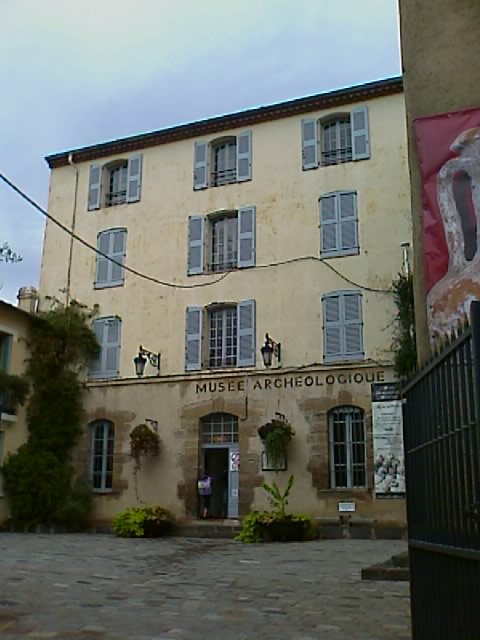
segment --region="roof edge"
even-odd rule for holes
[[[395,94],[403,91],[403,78],[398,76],[304,97],[290,100],[270,105],[257,107],[238,112],[214,117],[140,134],[49,155],[44,158],[51,169],[67,165],[69,157],[75,162],[83,162],[115,154],[134,151],[150,147],[239,127],[247,126],[331,107],[338,105]]]

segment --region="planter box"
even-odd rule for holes
[[[292,521],[291,519],[287,519],[283,520],[261,525],[261,530],[264,542],[286,541],[303,541],[308,539],[309,527],[309,523],[307,522]]]

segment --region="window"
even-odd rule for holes
[[[309,118],[302,120],[301,128],[302,134],[302,170],[316,169],[319,165],[325,166],[370,158],[368,115],[367,106],[362,106],[354,109],[348,114],[331,115],[321,120]],[[319,142],[321,151],[319,155]]]
[[[321,124],[321,142],[322,146],[321,163],[323,166],[351,161],[353,159],[352,152],[352,136],[349,116],[327,121]]]
[[[10,365],[11,354],[13,339],[13,335],[1,332],[0,333],[0,371],[8,372]]]
[[[104,165],[91,165],[90,170],[88,200],[88,210],[91,210],[139,201],[141,193],[142,155],[131,156],[128,160],[123,159],[114,161]]]
[[[108,421],[98,421],[90,424],[90,436],[91,440],[90,453],[90,480],[94,491],[100,492],[111,491],[113,484],[113,461],[114,439],[114,427],[112,423]]]
[[[256,210],[254,206],[246,206],[237,211],[215,212],[205,216],[190,216],[189,221],[188,258],[188,274],[193,275],[197,274],[224,271],[236,268],[243,268],[255,266],[255,240]]]
[[[185,366],[186,370],[199,370],[203,367],[212,368],[254,366],[256,361],[255,346],[255,300],[249,300],[233,305],[214,305],[205,308],[199,307],[187,307],[186,314],[186,343],[185,347],[186,359]],[[203,334],[205,334],[206,345],[203,344]]]
[[[364,358],[363,347],[362,300],[361,294],[355,291],[342,291],[327,294],[322,298],[323,306],[324,361],[329,362],[356,360]]]
[[[367,486],[366,461],[366,447],[364,414],[361,409],[354,407],[338,407],[328,413],[330,469],[330,484],[332,488],[346,488],[363,487]]]
[[[201,441],[203,445],[214,444],[231,444],[238,443],[238,419],[235,415],[220,413],[215,413],[204,417],[200,420],[201,434]]]
[[[124,285],[124,270],[121,266],[124,262],[126,254],[126,247],[127,229],[111,229],[99,233],[97,237],[97,249],[110,258],[117,262],[113,262],[106,257],[96,254],[96,275],[94,284],[95,288],[104,288]]]
[[[95,319],[93,327],[97,340],[100,346],[100,351],[97,357],[90,362],[89,374],[90,378],[113,378],[118,377],[119,373],[120,342],[121,338],[121,319],[114,317]]]
[[[320,253],[322,257],[330,257],[352,255],[359,254],[356,193],[352,191],[345,191],[325,195],[319,198],[320,212]]]
[[[252,164],[251,160],[252,150],[251,131],[245,131],[236,136],[222,137],[211,142],[199,141],[195,143],[194,154],[194,178],[193,185],[195,190],[204,189],[208,187],[225,185],[231,183],[246,181],[252,179]]]

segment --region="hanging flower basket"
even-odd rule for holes
[[[145,424],[140,424],[134,428],[130,435],[130,453],[136,464],[136,468],[140,468],[140,464],[142,456],[158,456],[161,451],[161,441],[159,435]]]
[[[258,433],[263,443],[269,464],[275,467],[282,467],[285,460],[287,447],[295,432],[291,424],[285,419],[274,419],[258,428]]]

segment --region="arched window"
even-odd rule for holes
[[[113,482],[113,461],[114,439],[114,424],[104,419],[90,424],[90,479],[94,491],[99,492],[106,492],[112,490]]]
[[[106,201],[105,203],[107,207],[125,203],[127,198],[128,165],[128,160],[119,160],[106,165],[107,176],[106,174]]]
[[[236,182],[237,178],[237,141],[236,137],[229,137],[217,140],[212,143],[212,186],[219,186],[225,184]]]
[[[330,464],[330,483],[332,488],[344,488],[363,487],[367,486],[366,463],[366,442],[364,413],[359,407],[341,406],[330,411],[328,415]]]
[[[350,115],[346,114],[335,117],[321,122],[322,134],[321,132],[322,165],[329,165],[352,161],[352,132],[351,128]]]
[[[234,415],[223,413],[212,413],[200,419],[201,442],[203,445],[214,444],[233,444],[238,442],[238,418]]]

